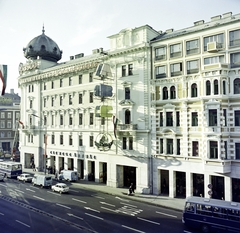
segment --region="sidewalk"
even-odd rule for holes
[[[136,193],[132,196],[127,196],[128,189],[124,188],[117,188],[106,186],[107,185],[101,183],[97,183],[85,180],[80,180],[76,182],[79,183],[84,189],[88,189],[96,191],[101,192],[119,197],[127,199],[131,199],[137,201],[139,201],[154,205],[171,208],[176,210],[183,211],[185,200],[184,198],[171,198],[167,196],[161,196],[157,195],[145,194]],[[36,174],[36,173],[40,174],[44,174],[44,172],[35,172],[31,169],[29,169],[23,168],[23,173]],[[55,175],[51,173],[51,177],[52,175],[55,180]]]

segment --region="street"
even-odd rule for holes
[[[50,189],[47,189],[34,186],[30,183],[26,183],[20,182],[14,179],[8,179],[0,183],[1,196],[0,203],[1,207],[0,214],[1,216],[0,221],[2,232],[16,232],[16,228],[20,232],[41,232],[45,231],[58,232],[97,232],[101,233],[112,232],[120,233],[125,232],[167,232],[174,233],[191,232],[184,230],[184,226],[181,221],[182,213],[179,211],[163,208],[128,199],[81,188],[81,184],[66,182],[70,187],[70,192],[67,194],[61,194],[54,192]]]

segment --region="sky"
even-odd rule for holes
[[[80,53],[84,53],[84,55],[91,55],[93,49],[102,48],[107,51],[110,47],[109,36],[119,33],[122,29],[139,27],[147,24],[157,31],[164,31],[171,28],[177,30],[193,26],[193,23],[200,20],[207,22],[211,20],[211,17],[229,12],[236,14],[240,14],[240,0],[118,0],[34,0],[0,0],[0,64],[8,65],[8,75],[6,92],[9,93],[12,88],[14,92],[21,95],[17,79],[19,75],[18,70],[19,63],[25,63],[26,59],[23,54],[23,48],[34,38],[42,34],[43,24],[45,30],[45,34],[56,42],[63,52],[61,62],[68,61],[70,57]]]

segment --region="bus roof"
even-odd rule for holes
[[[16,165],[22,164],[20,162],[8,161],[0,161],[1,164]]]
[[[222,200],[210,198],[198,197],[196,196],[186,197],[186,202],[189,202],[201,204],[207,204],[219,207],[223,207],[227,208],[238,209],[239,211],[240,207],[240,203],[236,202],[234,202]]]

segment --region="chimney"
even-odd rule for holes
[[[204,20],[201,20],[194,22],[194,26],[196,26],[204,24]]]
[[[225,13],[222,15],[224,19],[225,18],[230,18],[232,16],[232,12],[229,12]]]
[[[211,17],[211,21],[216,21],[221,19],[221,15],[219,15]]]

